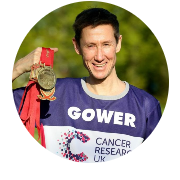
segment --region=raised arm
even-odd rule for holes
[[[14,64],[12,77],[12,81],[13,81],[18,77],[23,74],[23,73],[28,72],[31,70],[31,66],[36,63],[39,63],[40,58],[42,50],[42,47],[39,47],[37,48],[26,56],[20,59]],[[56,52],[58,51],[58,48],[50,48]]]

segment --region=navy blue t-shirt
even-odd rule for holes
[[[151,133],[159,122],[161,115],[161,109],[158,100],[148,93],[125,82],[126,86],[125,90],[121,94],[114,96],[103,96],[94,94],[89,91],[86,85],[85,78],[65,78],[61,79],[57,79],[55,95],[56,100],[54,101],[41,100],[41,107],[40,121],[43,125],[46,148],[52,152],[62,157],[64,157],[70,160],[81,162],[102,162],[116,158],[127,154],[143,142]],[[17,109],[18,109],[24,89],[25,88],[14,90],[14,98]]]

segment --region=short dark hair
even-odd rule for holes
[[[93,29],[99,25],[101,25],[108,24],[112,26],[114,30],[114,35],[117,43],[118,43],[119,37],[119,23],[117,19],[116,15],[115,15],[111,13],[107,10],[102,8],[91,8],[83,11],[79,14],[77,16],[73,25],[73,28],[75,32],[75,38],[78,44],[79,45],[80,45],[80,41],[82,29],[88,26],[92,26]]]

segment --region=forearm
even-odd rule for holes
[[[21,67],[21,59],[15,63],[13,68],[12,77],[12,82],[18,77],[24,73]]]

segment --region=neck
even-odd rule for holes
[[[110,78],[108,77],[104,79],[95,79],[95,78],[90,76],[86,79],[86,83],[87,87],[89,90],[90,91],[95,94],[100,95],[112,96],[120,94],[123,90],[124,92],[125,87],[125,83],[120,80],[117,76],[116,74],[112,77],[114,78]]]

